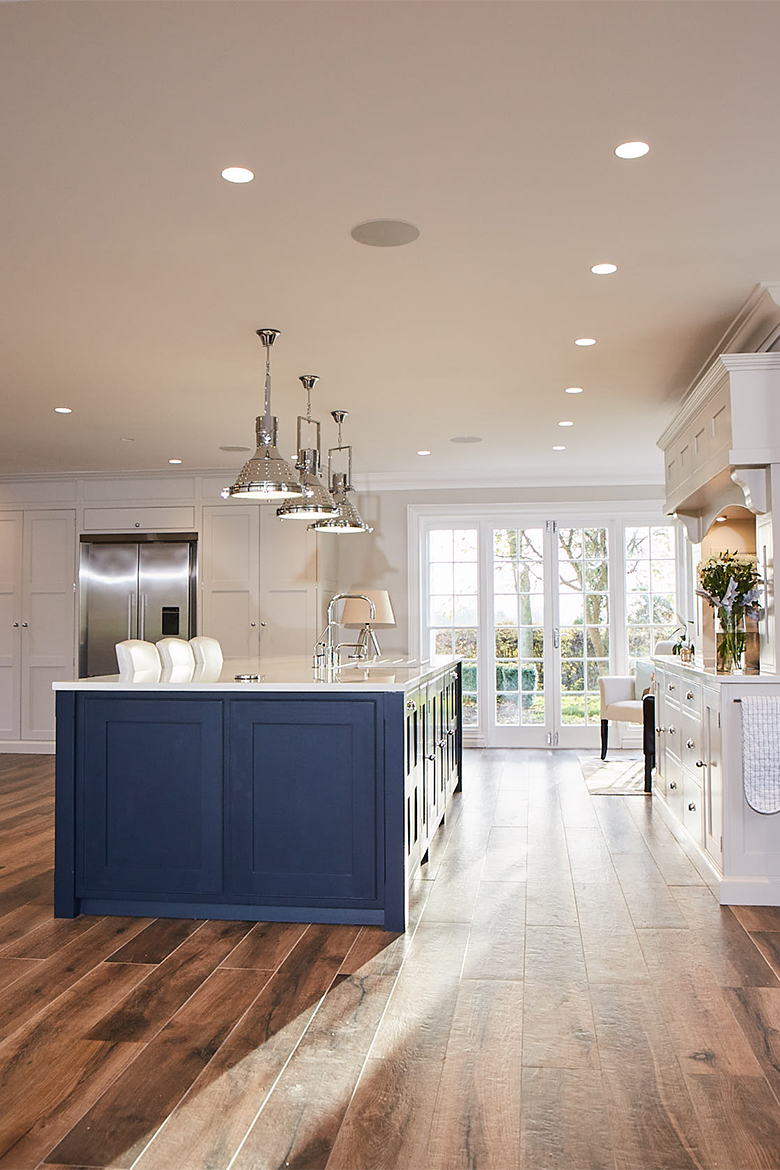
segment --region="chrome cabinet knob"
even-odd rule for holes
[[[694,802],[690,802],[688,805],[688,810],[692,812],[696,810],[696,806]]]
[[[22,622],[22,628],[26,628],[28,627],[28,623],[26,622]]]
[[[678,784],[674,781],[670,781],[669,786],[670,789],[676,789]]]
[[[702,760],[699,760],[695,762],[695,766],[698,768],[702,768],[706,767],[706,762]]]
[[[430,761],[435,762],[436,757],[434,752],[433,754],[428,754],[426,758]]]
[[[14,622],[13,624],[13,628],[18,628],[19,626],[19,622]]]
[[[668,691],[673,692],[675,689],[675,684],[671,682],[667,684],[667,687]]]
[[[671,735],[675,734],[675,730],[676,730],[674,726],[670,726],[668,729],[668,733]]]
[[[252,628],[256,627],[257,622],[252,621],[251,623],[250,621],[250,625]]]
[[[408,700],[406,704],[406,709],[411,711],[415,709],[415,702],[412,700]]]
[[[690,691],[686,691],[686,699],[691,701],[694,697],[694,692]]]
[[[140,522],[135,522],[135,525],[133,525],[137,528],[140,528]]]
[[[686,741],[686,747],[691,750],[695,747],[694,741],[690,738]]]

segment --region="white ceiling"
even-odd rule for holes
[[[336,441],[328,410],[345,408],[358,472],[440,475],[662,478],[655,441],[688,383],[758,280],[780,279],[779,4],[761,2],[444,2],[432,0],[357,2],[115,2],[0,4],[1,391],[0,472],[166,468],[170,456],[182,457],[184,468],[238,468],[245,456],[221,453],[220,444],[253,444],[254,415],[260,412],[263,350],[253,331],[268,325],[283,331],[272,357],[283,453],[293,453],[295,416],[305,405],[298,374],[318,373],[314,412],[325,419],[325,443]],[[418,224],[421,238],[403,249],[369,248],[350,239],[352,225],[383,216]],[[619,161],[613,148],[633,138],[653,147],[644,160]],[[255,183],[231,186],[219,174],[228,164],[252,167]],[[616,276],[594,277],[589,266],[608,259],[620,265]],[[485,442],[463,448],[448,441],[456,434],[481,434]],[[573,346],[583,334],[599,339],[591,350]],[[572,383],[586,388],[578,398],[562,393]]]

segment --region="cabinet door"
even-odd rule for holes
[[[259,655],[258,585],[259,547],[259,506],[230,503],[223,506],[204,507],[203,512],[203,538],[200,553],[201,561],[202,608],[198,633],[219,639],[225,658],[253,659]]]
[[[704,790],[704,842],[707,852],[722,866],[723,800],[723,778],[719,697],[705,692],[703,712],[705,737],[705,766],[702,770]]]
[[[22,661],[22,739],[51,740],[54,734],[54,697],[51,683],[74,677],[75,670],[75,513],[71,511],[27,512],[24,519],[23,594]]]
[[[106,699],[85,695],[81,700],[83,746],[76,773],[83,813],[77,847],[80,863],[77,896],[95,896],[103,892],[154,895],[213,893],[222,889],[222,701],[210,700],[116,698]]]
[[[22,608],[21,597],[22,567],[22,512],[0,513],[0,740],[19,740],[20,733],[21,664],[20,660]]]
[[[264,658],[294,655],[310,656],[317,634],[317,598],[316,594],[317,562],[316,534],[308,532],[305,521],[280,521],[276,514],[276,508],[271,506],[260,511],[260,616],[262,621],[260,647]]]
[[[301,898],[314,905],[319,898],[356,905],[375,903],[377,896],[382,814],[376,745],[376,705],[373,701],[315,698],[307,701],[291,699],[233,700],[231,704],[228,846],[230,893],[289,903]]]

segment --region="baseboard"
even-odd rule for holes
[[[17,741],[0,741],[0,754],[34,754],[53,755],[55,752],[55,743],[52,741],[33,741],[19,740]]]
[[[719,884],[719,898],[721,905],[768,906],[780,906],[780,878],[722,878]]]

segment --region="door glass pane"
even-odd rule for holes
[[[429,637],[428,652],[432,655],[457,655],[463,658],[463,726],[476,726],[478,722],[477,696],[478,692],[477,662],[478,632],[478,548],[477,529],[440,528],[428,531],[428,621]]]
[[[495,723],[501,726],[530,726],[545,724],[544,660],[544,534],[542,528],[502,529],[493,530],[494,637]]]
[[[609,554],[607,528],[593,528],[559,528],[558,533],[558,592],[560,639],[560,660],[561,722],[563,726],[589,726],[599,721],[598,677],[609,672]]]
[[[627,627],[629,670],[634,674],[637,659],[646,658],[652,653],[657,642],[671,637],[677,627],[676,614],[676,575],[674,526],[627,526],[625,530]]]

